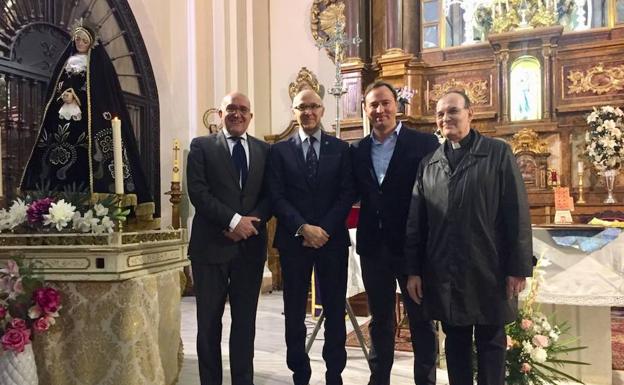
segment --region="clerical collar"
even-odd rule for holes
[[[235,136],[230,134],[224,126],[222,130],[227,140],[228,139],[235,137]],[[245,131],[241,136],[240,134],[240,138],[246,141],[247,139],[247,134]]]
[[[453,142],[449,141],[450,145],[453,150],[457,150],[463,147],[467,147],[471,142],[472,138],[474,135],[472,128],[467,135],[462,139],[458,142]]]
[[[300,128],[299,131],[299,136],[301,140],[302,144],[308,137],[313,136],[317,141],[319,144],[321,141],[321,129],[319,128],[311,135],[307,135],[304,131],[304,130]]]

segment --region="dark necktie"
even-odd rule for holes
[[[247,179],[248,172],[247,159],[246,155],[245,150],[241,142],[242,138],[240,137],[233,137],[228,138],[235,142],[232,151],[232,159],[239,176],[239,180],[242,188],[244,187]]]
[[[313,145],[317,138],[311,136],[307,139],[309,144],[306,155],[306,164],[307,178],[310,183],[314,183],[316,179],[318,164],[318,158],[315,150]]]

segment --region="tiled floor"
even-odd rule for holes
[[[292,385],[291,374],[287,367],[285,360],[284,325],[282,311],[282,292],[274,292],[261,295],[259,303],[255,349],[255,385]],[[182,337],[184,345],[184,364],[180,376],[179,385],[199,385],[195,341],[197,328],[195,315],[196,305],[193,297],[184,297],[182,303]],[[348,358],[347,365],[343,373],[343,380],[345,385],[363,385],[368,382],[369,370],[362,351],[358,348],[347,348]],[[412,370],[412,354],[396,352],[392,376],[392,384],[408,384],[413,383]],[[313,373],[310,385],[323,385],[324,363],[321,356],[322,346],[322,330],[311,348],[310,356]],[[224,356],[224,385],[230,385],[228,354],[229,327],[230,323],[228,306],[224,318],[222,349]],[[446,371],[438,370],[438,384],[443,385],[448,384]],[[310,318],[308,333],[312,331],[313,323]],[[359,324],[364,323],[368,318],[359,318]],[[348,331],[352,330],[350,322],[347,322]]]

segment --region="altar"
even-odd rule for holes
[[[180,335],[180,304],[183,275],[182,270],[188,263],[186,256],[187,232],[182,229],[105,234],[58,234],[0,235],[0,262],[15,256],[33,262],[37,267],[35,271],[43,276],[47,282],[60,291],[62,298],[62,307],[55,325],[48,332],[35,337],[33,344],[40,384],[51,385],[118,384],[149,385],[171,385],[176,383],[183,357]]]
[[[570,326],[569,335],[579,337],[574,345],[587,346],[587,349],[570,353],[565,359],[583,361],[591,364],[590,366],[570,365],[564,367],[564,372],[581,379],[586,384],[605,385],[615,383],[622,383],[617,372],[612,371],[611,324],[611,306],[624,306],[624,235],[620,234],[617,238],[598,250],[588,253],[575,248],[557,245],[551,237],[553,230],[537,227],[533,228],[533,249],[535,257],[547,259],[550,264],[544,267],[544,279],[540,286],[537,301],[541,311],[548,315],[552,315],[559,322],[565,321]]]

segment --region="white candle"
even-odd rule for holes
[[[584,171],[584,162],[582,161],[578,161],[577,166],[577,170],[579,174],[583,173]]]
[[[112,121],[113,147],[114,176],[115,182],[115,194],[124,194],[123,171],[122,143],[121,132],[121,120],[116,117]]]
[[[180,182],[180,171],[179,164],[178,153],[180,149],[179,145],[179,141],[176,139],[174,139],[174,144],[173,151],[174,149],[173,169],[172,182]]]

